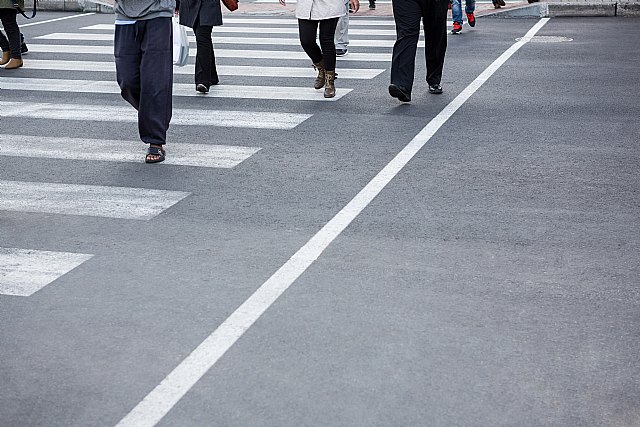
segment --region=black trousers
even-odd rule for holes
[[[212,40],[212,26],[204,26],[199,24],[199,20],[197,18],[193,28],[195,35],[197,48],[195,66],[195,84],[203,84],[207,87],[218,84],[219,80],[215,63],[215,57]]]
[[[391,72],[391,83],[405,87],[410,92],[414,81],[415,63],[421,20],[423,21],[425,36],[425,50],[427,74],[426,79],[429,85],[439,84],[441,80],[447,43],[447,26],[446,28],[448,5],[448,0],[393,0],[392,5],[396,25],[397,39],[393,48]]]
[[[0,30],[0,48],[4,51],[10,51],[11,55],[11,58],[17,59],[21,59],[21,45],[20,32],[16,17],[17,13],[15,9],[0,9],[0,20],[6,32],[6,38]]]
[[[299,28],[299,36],[302,48],[315,64],[323,60],[326,71],[334,71],[336,63],[336,54],[334,36],[339,17],[329,19],[317,21],[313,20],[298,20]],[[315,42],[319,26],[319,36],[320,46]]]
[[[121,96],[138,111],[138,127],[141,140],[146,143],[165,145],[167,132],[172,114],[173,55],[172,54],[172,22],[170,17],[162,17],[148,20],[141,20],[129,25],[116,25],[114,46],[117,80],[121,90]]]

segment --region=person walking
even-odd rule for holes
[[[348,52],[348,47],[349,39],[348,35],[349,23],[349,0],[345,0],[344,2],[346,13],[338,19],[335,35],[336,56],[340,57],[346,55]]]
[[[115,12],[116,18],[114,48],[117,81],[121,90],[121,96],[138,111],[138,127],[141,140],[149,145],[145,159],[146,163],[156,163],[164,161],[166,154],[165,150],[166,136],[172,114],[173,59],[172,50],[172,17],[175,11],[175,0],[115,0]]]
[[[463,21],[462,14],[461,0],[451,0],[451,3],[453,26],[451,33],[454,34],[459,34],[462,30]],[[465,12],[467,17],[467,21],[470,27],[475,27],[475,17],[474,13],[475,9],[475,0],[465,0]]]
[[[216,68],[214,51],[212,39],[212,30],[213,26],[219,26],[223,24],[221,6],[220,0],[178,0],[177,3],[179,11],[180,20],[180,24],[192,28],[195,34],[197,47],[195,67],[195,79],[196,91],[203,93],[208,93],[210,86],[219,84],[219,79]]]
[[[335,79],[336,49],[334,39],[338,18],[349,12],[345,8],[344,0],[298,0],[296,8],[296,17],[298,21],[300,42],[303,49],[312,61],[314,68],[319,72],[314,82],[314,89],[324,89],[324,98],[330,98],[335,97]],[[349,5],[354,14],[359,8],[359,0],[349,0]],[[315,42],[319,27],[319,36],[320,46]],[[281,5],[286,6],[286,0],[279,0]]]
[[[11,0],[0,0],[0,21],[6,33],[6,37],[0,30],[0,47],[2,50],[2,56],[0,60],[0,65],[3,65],[5,70],[17,69],[23,66],[21,47],[21,35],[17,20],[17,5],[20,9],[24,9],[24,0],[18,0],[16,4]]]
[[[448,0],[397,0],[392,2],[393,13],[396,26],[397,39],[393,48],[391,71],[391,83],[389,87],[389,94],[403,102],[410,102],[415,70],[415,60],[420,32],[420,24],[423,20],[425,39],[425,52],[427,73],[426,80],[431,94],[441,94],[443,90],[440,84],[443,70],[447,41],[447,24]]]

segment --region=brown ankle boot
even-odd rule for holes
[[[2,58],[0,61],[0,65],[3,65],[8,63],[10,59],[10,52],[8,51],[3,51],[2,54]]]
[[[325,70],[324,65],[322,59],[321,61],[317,63],[313,63],[313,65],[314,69],[318,71],[318,75],[315,80],[314,83],[314,88],[317,89],[321,89],[325,84]]]
[[[334,81],[336,77],[336,75],[335,71],[325,71],[325,86],[324,97],[327,98],[331,98],[335,97],[335,90]]]
[[[5,70],[14,69],[18,68],[23,66],[23,63],[22,59],[11,58],[8,62],[6,66],[4,68]]]

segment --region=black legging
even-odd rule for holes
[[[212,26],[199,25],[199,18],[197,18],[193,28],[196,38],[196,43],[197,49],[195,67],[195,84],[203,84],[207,87],[218,84],[219,80],[215,63],[215,57],[212,40]]]
[[[6,32],[6,38],[0,31],[0,47],[4,51],[9,50],[11,53],[11,58],[17,59],[21,59],[21,47],[20,32],[16,18],[17,13],[15,9],[0,9],[0,20]]]
[[[313,62],[317,63],[323,60],[324,64],[324,68],[328,71],[335,71],[336,59],[336,53],[334,40],[334,36],[339,17],[319,21],[298,19],[299,27],[299,36],[302,47]],[[320,29],[319,39],[320,41],[320,46],[316,43],[316,39],[318,24]]]

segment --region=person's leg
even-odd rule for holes
[[[17,13],[15,9],[0,9],[0,19],[6,33],[6,37],[8,41],[10,56],[13,59],[21,60],[22,57],[20,47],[20,32],[16,17]]]
[[[127,25],[115,25],[114,51],[116,70],[116,78],[121,90],[121,96],[137,110],[139,110],[140,100],[140,72],[141,52],[139,43],[136,37],[136,31],[135,27],[139,23]]]
[[[306,20],[298,19],[299,35],[301,46],[305,52],[307,54],[314,64],[323,60],[323,55],[320,48],[316,42],[318,23],[319,21]]]
[[[334,82],[337,74],[335,73],[336,59],[336,49],[334,41],[334,36],[339,18],[330,18],[332,19],[321,20],[319,26],[319,39],[324,61],[325,73],[325,85],[324,98],[331,98],[335,96],[335,87]]]
[[[325,70],[334,72],[336,63],[336,46],[334,42],[334,36],[336,28],[338,22],[338,18],[330,18],[332,19],[321,20],[319,23],[319,38]]]
[[[7,39],[2,31],[0,31],[0,49],[4,52],[9,52],[10,50],[9,43]]]
[[[393,13],[396,24],[397,39],[394,45],[393,50],[391,69],[391,85],[402,86],[410,95],[414,79],[416,50],[420,32],[420,23],[422,15],[422,9],[418,0],[406,0],[400,1],[392,2]]]
[[[465,12],[468,13],[474,13],[475,11],[476,1],[474,0],[465,0]]]
[[[424,15],[425,47],[425,52],[427,72],[426,81],[431,86],[440,84],[442,75],[447,44],[447,15],[448,9],[446,0],[424,0],[426,4]]]
[[[199,25],[198,18],[193,28],[195,35],[197,48],[195,66],[195,85],[201,84],[205,86],[208,91],[212,74],[212,68],[211,70],[212,60],[211,58],[213,50],[212,39],[212,26],[205,26]]]
[[[461,0],[450,0],[451,2],[452,17],[452,21],[461,24],[463,23],[462,13]]]
[[[139,22],[135,25],[141,25],[138,31],[142,31],[141,46],[142,53],[140,65],[140,101],[138,119],[138,124],[141,140],[152,145],[164,145],[166,141],[166,135],[172,115],[172,95],[173,73],[172,50],[172,22],[170,17],[162,17]]]
[[[345,6],[346,14],[338,19],[335,35],[335,47],[339,56],[341,56],[347,53],[349,40],[348,35],[349,19],[349,15],[348,11],[349,7],[349,0],[345,0]]]

